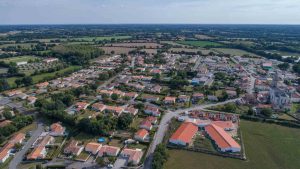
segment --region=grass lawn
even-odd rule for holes
[[[222,46],[222,44],[214,42],[206,41],[177,41],[177,43],[184,45],[186,45],[198,47],[214,46]]]
[[[10,63],[10,62],[14,63],[26,61],[33,60],[37,59],[37,57],[28,55],[24,56],[20,56],[7,58],[1,59],[0,60],[0,61],[4,61],[6,63]]]
[[[9,168],[9,164],[10,162],[13,158],[11,155],[4,163],[0,163],[0,168],[3,169],[8,169]]]
[[[138,130],[139,126],[139,124],[145,119],[137,117],[132,121],[131,125],[130,123],[130,128],[132,128],[134,130]]]
[[[83,151],[75,158],[81,160],[86,160],[90,155],[90,154],[84,151]]]
[[[292,113],[296,113],[299,109],[300,111],[300,104],[293,103],[291,107],[291,109],[289,113],[294,114]]]
[[[170,157],[165,166],[166,169],[194,169],[196,165],[198,169],[268,169],[296,169],[300,168],[300,162],[298,159],[300,155],[299,143],[300,135],[300,129],[290,128],[277,125],[257,122],[245,121],[241,121],[241,125],[247,158],[247,160],[245,161],[235,159],[219,157],[211,155],[180,150],[169,150]]]

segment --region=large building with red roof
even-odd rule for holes
[[[196,134],[198,130],[198,128],[195,124],[188,122],[186,122],[182,124],[181,125],[171,137],[169,140],[170,143],[178,145],[187,146],[192,142],[192,140]]]
[[[205,126],[205,130],[208,135],[215,143],[218,147],[220,151],[225,152],[239,152],[241,151],[241,147],[240,146],[224,129],[214,124],[210,124],[210,125]]]

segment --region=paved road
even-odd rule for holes
[[[17,169],[17,165],[22,162],[23,158],[25,154],[34,142],[40,135],[44,130],[43,124],[42,123],[38,123],[37,126],[36,130],[33,131],[31,136],[30,138],[23,147],[23,149],[15,154],[14,158],[13,159],[10,163],[9,165],[9,169]]]
[[[221,105],[240,100],[242,98],[236,98],[238,99],[227,100],[227,101],[211,104],[206,104],[184,109],[179,109],[175,111],[170,111],[165,114],[162,119],[158,128],[157,132],[156,132],[152,142],[148,151],[146,155],[146,159],[144,165],[144,169],[151,169],[151,165],[153,157],[153,153],[157,145],[161,143],[163,140],[163,138],[168,128],[169,122],[170,122],[172,118],[177,116],[181,113],[186,111],[199,110],[204,109],[209,107]]]
[[[194,67],[191,69],[194,71],[198,68],[201,62],[202,58],[199,56],[196,61]]]

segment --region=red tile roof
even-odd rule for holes
[[[205,130],[209,135],[215,142],[218,146],[220,148],[229,148],[233,147],[240,148],[240,146],[229,134],[225,132],[223,128],[216,126],[218,125],[211,124],[206,126],[205,125]]]
[[[175,140],[179,140],[186,143],[190,143],[192,139],[198,130],[198,127],[192,123],[186,122],[182,124],[181,125],[171,137],[170,139]]]

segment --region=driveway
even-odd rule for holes
[[[30,139],[26,142],[21,151],[17,152],[14,157],[12,161],[11,161],[9,165],[9,169],[17,169],[17,165],[21,163],[25,154],[30,148],[31,146],[34,142],[40,135],[44,130],[43,124],[42,123],[38,123],[37,126],[36,130],[33,131],[31,136]]]
[[[126,166],[127,162],[127,159],[126,158],[118,157],[114,164],[114,165],[113,169],[119,169],[125,166]]]

